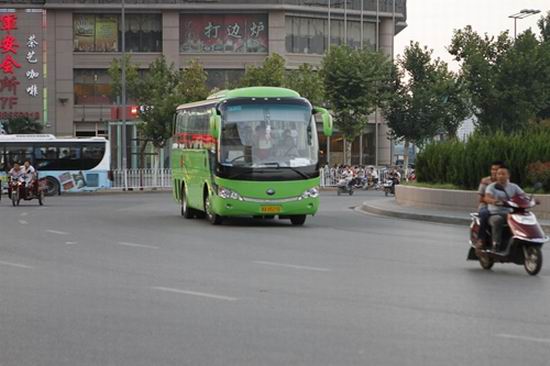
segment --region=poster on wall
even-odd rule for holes
[[[96,16],[95,33],[95,45],[96,51],[101,52],[114,52],[118,51],[118,20],[117,16]]]
[[[180,22],[181,32],[181,40],[180,51],[188,53],[214,53],[218,52],[241,53],[264,53],[268,52],[268,40],[267,15],[218,15],[186,14],[181,16]]]
[[[95,15],[75,15],[73,22],[74,24],[74,51],[94,51],[94,47],[95,27]]]

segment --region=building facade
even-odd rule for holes
[[[108,134],[109,122],[113,122],[112,110],[120,101],[112,92],[108,69],[113,59],[121,57],[123,33],[125,37],[126,51],[144,73],[152,61],[162,54],[177,67],[183,68],[193,59],[198,59],[207,71],[209,87],[226,88],[236,86],[247,65],[260,65],[268,54],[277,53],[284,57],[288,68],[295,68],[304,63],[319,65],[329,44],[347,44],[353,47],[372,47],[393,57],[393,38],[406,24],[406,0],[262,0],[258,1],[236,0],[125,0],[125,32],[121,25],[121,0],[0,0],[0,120],[17,116],[30,116],[45,122],[45,132],[61,136],[85,137]],[[374,115],[362,138],[354,144],[354,162],[374,163],[375,156],[380,164],[389,163],[391,154],[385,126],[381,119]],[[343,159],[343,140],[337,136],[321,140],[322,160],[337,163]]]

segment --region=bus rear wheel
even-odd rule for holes
[[[209,222],[213,225],[219,225],[223,222],[223,217],[219,215],[218,215],[214,212],[211,204],[211,200],[209,195],[205,195],[204,200],[204,210],[207,218]]]
[[[60,186],[56,179],[52,177],[46,177],[45,180],[45,195],[48,196],[53,196],[59,193],[60,195]]]
[[[306,220],[306,215],[297,215],[295,216],[291,216],[290,218],[292,225],[297,226],[303,226]]]
[[[193,210],[188,205],[188,203],[185,190],[185,186],[182,186],[181,195],[181,214],[184,218],[188,219],[192,219],[195,216]]]

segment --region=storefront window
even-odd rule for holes
[[[73,18],[74,46],[74,52],[116,52],[121,51],[121,39],[122,33],[120,29],[120,15],[75,14]],[[128,14],[125,19],[126,33],[126,51],[131,52],[162,52],[162,23],[160,14]]]
[[[268,26],[267,15],[217,15],[195,14],[183,14],[180,19],[180,52],[186,53],[267,53],[268,49]]]

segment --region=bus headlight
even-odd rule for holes
[[[238,193],[229,189],[219,186],[218,189],[218,195],[222,198],[227,199],[231,199],[238,200],[242,201],[243,199]]]
[[[311,198],[315,198],[319,197],[319,189],[316,187],[314,187],[307,190],[301,195],[301,199]]]

